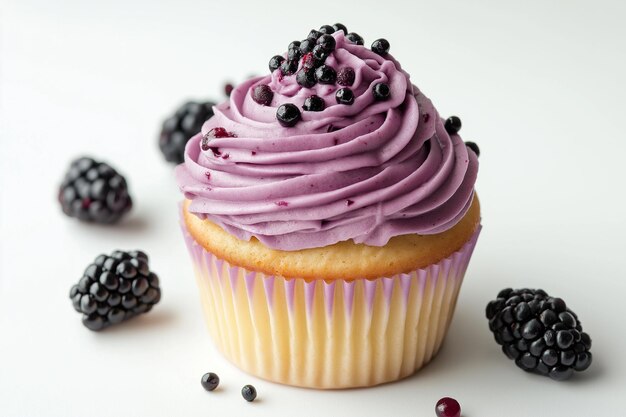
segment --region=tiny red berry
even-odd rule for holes
[[[461,409],[459,403],[455,399],[448,397],[444,397],[437,402],[435,409],[437,417],[460,417],[461,413]]]

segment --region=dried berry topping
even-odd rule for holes
[[[382,38],[374,41],[371,46],[371,50],[377,54],[383,56],[384,56],[389,52],[390,46],[389,42],[386,39]]]
[[[315,76],[317,80],[320,84],[334,84],[337,78],[336,71],[331,67],[327,65],[323,65],[317,68],[315,72]]]
[[[347,88],[341,88],[336,91],[336,95],[335,95],[337,103],[340,104],[350,105],[353,104],[354,100],[354,94],[351,89]]]
[[[252,96],[253,100],[257,103],[268,107],[271,103],[274,95],[270,87],[266,84],[261,84],[254,87],[252,92]]]
[[[290,127],[295,126],[300,119],[301,115],[300,111],[296,105],[290,103],[286,103],[278,107],[276,114],[276,117],[279,123],[284,127]]]
[[[384,101],[390,98],[390,90],[389,86],[385,83],[378,83],[373,86],[372,92],[375,99],[375,100],[380,101]]]
[[[281,65],[285,60],[285,58],[279,55],[275,55],[270,59],[269,64],[268,63],[270,72],[274,72],[277,69],[281,67]]]
[[[445,121],[444,125],[445,129],[446,130],[448,134],[457,134],[460,130],[462,126],[461,120],[459,117],[455,116],[451,116]]]
[[[306,111],[323,111],[325,108],[325,104],[324,100],[320,97],[316,95],[312,95],[312,96],[306,98],[304,101],[302,108]]]
[[[337,84],[344,86],[352,86],[355,80],[355,72],[353,68],[349,67],[342,67],[337,74]]]

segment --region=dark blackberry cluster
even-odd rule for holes
[[[178,109],[175,114],[164,121],[162,127],[159,139],[159,147],[165,158],[169,162],[177,164],[184,162],[184,153],[185,147],[189,139],[200,131],[204,122],[213,116],[213,112],[212,107],[216,104],[212,102],[187,102]]]
[[[88,266],[79,282],[71,288],[70,293],[74,308],[83,315],[82,321],[85,326],[92,330],[99,330],[126,320],[149,311],[161,299],[161,293],[158,276],[150,271],[148,263],[148,256],[140,251],[125,252],[121,251],[114,251],[110,256],[102,255],[98,256],[93,263]]]
[[[58,199],[65,214],[83,221],[108,224],[116,222],[132,208],[132,200],[129,194],[127,183],[124,177],[108,164],[96,161],[87,157],[82,157],[72,162],[59,189]]]
[[[522,369],[558,380],[568,379],[576,371],[585,371],[592,363],[591,338],[584,332],[576,314],[570,310],[562,299],[549,296],[542,290],[521,289],[515,290],[509,288],[501,291],[496,298],[487,305],[486,315],[489,320],[489,328],[494,334],[496,342],[501,345],[504,353]]]
[[[328,56],[335,50],[336,42],[332,34],[339,31],[343,32],[347,40],[353,44],[364,45],[363,38],[355,33],[349,33],[344,25],[338,23],[334,25],[322,25],[319,30],[311,30],[305,39],[301,41],[292,41],[288,46],[286,57],[275,55],[269,60],[269,68],[271,72],[280,71],[280,77],[290,76],[295,74],[297,83],[304,88],[313,88],[317,83],[331,85],[337,83],[343,86],[351,86],[354,81],[354,70],[350,68],[343,68],[338,71],[325,63]],[[280,124],[285,127],[294,126],[300,119],[299,109],[295,112],[292,108],[283,106],[295,106],[287,102],[277,110],[276,117]],[[354,94],[350,88],[345,87],[337,90],[335,98],[338,104],[351,105],[354,101]],[[384,83],[379,83],[373,87],[372,92],[375,100],[380,101],[387,100],[390,96],[390,87]],[[382,56],[387,54],[390,46],[388,41],[384,39],[378,39],[372,45],[372,51]],[[256,102],[262,105],[268,105],[273,95],[271,91],[254,92],[253,97]],[[313,106],[309,105],[302,106],[305,111],[322,111],[326,107],[325,103]]]

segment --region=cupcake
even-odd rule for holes
[[[365,48],[361,37],[336,24],[335,30],[311,31],[306,40],[291,43],[286,54],[270,59],[270,74],[247,80],[232,90],[229,100],[214,107],[214,115],[186,145],[185,162],[176,168],[177,181],[185,199],[181,205],[181,225],[192,259],[209,330],[220,351],[238,367],[261,378],[290,385],[329,389],[371,386],[408,377],[429,362],[439,350],[451,321],[460,287],[480,230],[480,208],[474,189],[478,166],[477,147],[466,145],[458,134],[458,120],[444,121],[389,51],[389,43],[382,39]]]

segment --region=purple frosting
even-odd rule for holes
[[[270,75],[250,79],[233,89],[230,100],[215,106],[215,114],[187,144],[184,164],[177,167],[177,181],[186,198],[192,200],[189,210],[200,217],[209,219],[240,239],[249,240],[253,235],[272,249],[291,250],[320,247],[346,240],[377,246],[384,246],[391,237],[406,234],[437,234],[449,229],[459,222],[471,205],[478,166],[477,156],[466,147],[460,137],[446,133],[442,120],[430,100],[409,82],[409,76],[390,54],[382,57],[362,46],[351,44],[340,32],[333,34],[338,45],[325,63],[336,69],[352,67],[357,75],[352,90],[356,97],[352,105],[336,104],[335,91],[343,86],[317,84],[309,89],[296,84],[295,75],[283,76],[279,69]],[[305,98],[313,94],[320,96],[326,102],[326,109],[320,112],[302,111],[302,118],[295,127],[281,127],[276,118],[276,107],[290,102],[301,108]],[[252,100],[252,91],[258,84],[268,84],[274,93],[272,103],[266,107]],[[210,150],[201,150],[202,137],[214,127],[222,127],[235,136],[210,139]],[[375,101],[371,88],[380,81],[390,85],[391,97],[386,101]]]

